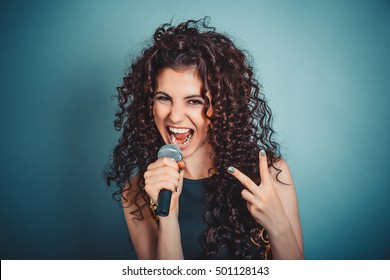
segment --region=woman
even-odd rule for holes
[[[114,196],[120,196],[132,242],[139,259],[204,259],[303,259],[303,245],[296,193],[288,165],[280,156],[277,143],[273,140],[272,115],[253,73],[252,68],[243,52],[235,47],[231,40],[208,26],[204,19],[199,21],[188,21],[175,26],[165,24],[156,30],[152,44],[134,62],[122,86],[118,88],[120,110],[116,115],[115,128],[124,131],[114,151],[113,163],[105,173],[108,184],[113,180],[119,187]],[[170,214],[166,217],[157,217],[154,212],[159,193],[163,188],[172,191]],[[179,145],[184,161],[178,162],[168,158],[157,158],[157,151],[167,143]]]

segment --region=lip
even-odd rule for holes
[[[178,127],[170,125],[167,125],[167,129],[168,131],[168,127],[174,128],[177,129],[189,129],[194,130],[192,128],[188,127]]]
[[[192,128],[188,127],[179,127],[168,125],[166,126],[166,130],[169,136],[170,132],[169,127],[177,129],[189,129],[193,131],[193,132],[196,131]]]

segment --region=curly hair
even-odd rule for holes
[[[123,132],[114,150],[112,163],[105,169],[105,176],[108,186],[113,180],[118,188],[113,195],[119,202],[125,191],[135,187],[135,194],[128,203],[136,205],[136,210],[132,212],[135,219],[143,219],[141,209],[148,206],[149,200],[143,188],[145,184],[143,176],[139,176],[137,184],[124,188],[125,184],[134,173],[143,174],[146,170],[148,165],[156,160],[158,149],[165,144],[154,123],[152,110],[157,78],[163,68],[183,69],[196,68],[202,83],[201,94],[205,101],[203,113],[207,117],[206,112],[211,105],[213,109],[209,127],[209,140],[213,150],[213,169],[209,170],[211,186],[206,189],[206,212],[204,217],[208,227],[203,237],[203,243],[206,253],[210,258],[218,256],[221,247],[227,249],[238,259],[264,258],[267,253],[265,244],[259,244],[253,240],[258,230],[264,230],[249,213],[245,200],[241,199],[242,184],[225,171],[229,166],[234,165],[258,184],[261,182],[258,163],[258,153],[261,148],[267,152],[268,165],[272,166],[281,159],[279,145],[274,140],[274,131],[272,127],[272,113],[261,90],[261,86],[255,77],[248,58],[242,50],[238,49],[228,37],[222,34],[215,32],[215,28],[208,26],[208,18],[197,21],[191,20],[175,26],[164,24],[155,31],[152,42],[132,64],[129,72],[123,80],[123,85],[117,88],[118,92],[119,109],[114,123],[116,130]],[[205,95],[208,90],[211,94],[211,100]],[[139,204],[139,197],[145,203]]]

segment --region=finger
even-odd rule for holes
[[[179,172],[171,168],[167,167],[161,167],[160,169],[151,171],[146,171],[144,174],[145,181],[147,181],[150,183],[152,183],[163,180],[170,180],[174,182],[179,180]]]
[[[162,166],[168,166],[176,170],[178,170],[178,165],[176,161],[174,159],[170,158],[161,158],[156,161],[152,163],[148,166],[147,170],[153,170]]]
[[[168,182],[162,182],[164,183],[162,186],[161,182],[158,184],[145,184],[144,190],[148,195],[150,197],[156,202],[159,194],[162,189],[167,189],[171,191],[175,191],[175,189],[176,189],[172,183]]]
[[[181,161],[177,162],[177,163],[180,170],[184,170],[186,166],[185,162],[184,161]]]
[[[265,150],[262,149],[259,153],[259,168],[261,180],[262,185],[268,183],[270,179],[270,174],[269,172],[267,158]]]
[[[167,175],[162,175],[164,176],[158,177],[149,178],[145,180],[145,184],[155,185],[159,184],[164,185],[168,183],[170,183],[176,186],[177,187],[179,183],[179,176],[178,178],[166,176]]]
[[[162,181],[157,182],[159,183],[150,184],[146,185],[145,189],[148,193],[148,191],[155,193],[155,192],[159,193],[162,189],[166,189],[172,191],[172,192],[176,192],[178,185],[178,181],[175,183],[174,183],[170,181],[164,180]]]
[[[258,186],[247,176],[243,173],[237,169],[233,167],[229,167],[228,170],[228,172],[238,179],[250,192],[254,193],[259,190]]]
[[[249,204],[253,204],[254,203],[256,198],[255,197],[249,190],[245,189],[241,192],[241,194],[244,200],[245,199]]]

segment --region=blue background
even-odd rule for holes
[[[157,26],[171,20],[175,23],[208,15],[218,31],[230,34],[239,47],[246,49],[252,54],[257,72],[275,115],[275,126],[283,152],[292,170],[298,194],[307,259],[390,259],[390,242],[388,162],[389,156],[390,6],[388,1],[178,1],[11,1],[0,3],[0,55],[1,169],[0,211],[1,219],[0,242],[0,259],[112,259],[133,258],[122,210],[111,198],[112,189],[106,189],[101,174],[118,137],[113,127],[116,100],[112,98],[134,54],[138,52]]]

